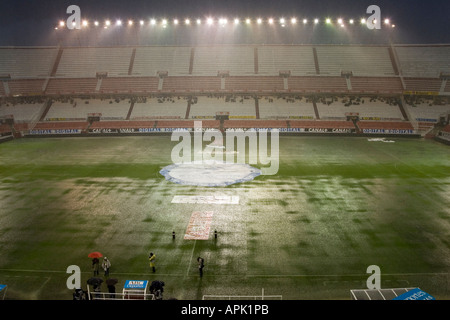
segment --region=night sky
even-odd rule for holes
[[[161,0],[157,1],[151,0],[69,0],[0,0],[0,46],[27,46],[67,44],[70,38],[70,45],[93,45],[101,43],[107,45],[152,44],[184,44],[193,42],[214,43],[318,43],[322,44],[345,43],[359,43],[376,44],[380,42],[409,43],[417,44],[450,43],[450,0],[432,0],[428,1],[418,0],[321,0],[271,0]],[[238,34],[224,36],[197,34],[187,27],[174,30],[165,30],[165,34],[153,34],[127,35],[122,31],[112,36],[93,36],[94,32],[81,34],[75,38],[70,29],[58,34],[54,29],[59,20],[65,20],[70,16],[66,12],[67,7],[72,4],[80,6],[82,18],[103,20],[108,19],[114,20],[142,19],[148,21],[151,17],[172,19],[176,17],[182,20],[187,17],[193,18],[211,16],[218,18],[222,16],[231,19],[235,17],[267,18],[271,16],[275,18],[296,16],[300,19],[306,17],[310,19],[331,17],[335,19],[339,17],[357,19],[370,16],[365,12],[368,6],[374,4],[381,8],[382,19],[389,18],[397,26],[390,36],[385,35],[389,32],[383,30],[376,35],[360,31],[351,34],[343,34],[334,30],[293,29],[274,32],[249,33],[245,30]]]

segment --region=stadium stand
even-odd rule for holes
[[[16,104],[10,103],[4,103],[0,104],[0,117],[9,115],[13,115],[15,123],[20,123],[31,122],[35,118],[39,118],[40,115],[43,109],[44,102],[40,101],[34,101],[29,103],[21,102]]]
[[[339,76],[339,77],[312,76],[306,77],[299,77],[293,76],[288,78],[289,91],[299,92],[306,93],[317,93],[321,92],[336,93],[340,92],[343,93],[347,93],[348,91],[347,84],[344,78]]]
[[[188,100],[184,98],[161,97],[163,98],[145,98],[135,102],[132,111],[130,115],[130,120],[158,119],[184,119],[186,115],[188,104]]]
[[[157,76],[159,71],[166,71],[171,76],[181,76],[189,74],[191,51],[191,47],[138,47],[135,52],[135,56],[133,66],[130,75],[145,76]]]
[[[62,95],[85,94],[92,94],[96,92],[97,79],[93,78],[69,78],[65,79],[61,78],[53,78],[49,80],[45,93],[49,95]]]
[[[107,72],[109,76],[119,76],[128,75],[130,61],[132,54],[132,48],[128,47],[117,47],[113,49],[106,47],[101,48],[85,47],[72,47],[70,48],[64,48],[56,73],[56,77],[76,78],[91,77],[96,77],[97,72]]]
[[[86,121],[90,113],[101,113],[100,119],[105,120],[125,120],[127,116],[130,106],[130,101],[126,100],[121,100],[117,99],[107,99],[103,100],[97,99],[74,99],[70,101],[55,101],[47,113],[45,119],[47,121],[63,121],[67,120]]]
[[[231,76],[226,78],[225,79],[225,87],[226,91],[237,92],[269,92],[286,91],[284,85],[283,79],[277,75],[277,77],[253,76],[241,77],[237,76],[235,77]]]
[[[258,74],[263,75],[278,76],[280,71],[290,71],[291,76],[300,76],[315,75],[316,71],[313,52],[311,46],[260,46],[257,48],[258,64]]]
[[[144,128],[154,128],[155,124],[155,121],[101,121],[99,122],[93,122],[89,127],[89,129],[113,129]]]
[[[161,120],[156,122],[156,128],[194,128],[194,120],[179,120],[181,121],[173,120]],[[202,128],[210,128],[219,129],[220,127],[220,121],[216,120],[202,120]]]
[[[293,121],[289,121],[289,124],[291,128],[302,128],[325,129],[355,129],[355,126],[353,122],[349,121],[344,121],[322,120],[310,121],[306,120],[297,120]]]
[[[156,92],[158,89],[159,78],[155,77],[107,77],[102,80],[101,85],[98,91],[100,93],[109,93],[107,94],[116,93],[147,93]]]
[[[236,96],[219,96],[213,97],[199,97],[195,99],[195,103],[192,103],[190,109],[189,118],[200,119],[215,118],[217,112],[223,112],[229,113],[229,118],[243,118],[245,119],[256,118],[255,105],[255,100],[248,96],[244,97]]]
[[[427,93],[425,92],[439,92],[442,84],[442,80],[438,79],[416,78],[404,78],[405,86],[406,86],[405,90],[414,92],[415,91]]]
[[[75,129],[86,130],[88,126],[88,122],[74,121],[66,121],[62,122],[40,122],[35,125],[33,129],[36,130],[49,130],[68,129]]]
[[[299,97],[298,96],[292,97],[282,97],[266,96],[259,99],[259,118],[262,119],[314,119],[315,117],[313,102],[307,98]]]
[[[173,92],[206,92],[211,91],[218,92],[221,88],[221,79],[216,76],[207,77],[209,76],[169,76],[164,79],[162,88],[162,92],[172,93]]]
[[[0,75],[10,74],[12,80],[13,79],[40,78],[49,76],[54,62],[58,52],[58,48],[50,48],[23,47],[19,48],[0,48]]]
[[[439,78],[441,72],[450,72],[450,63],[449,59],[450,53],[450,46],[441,45],[439,46],[404,46],[396,45],[395,48],[399,61],[401,72],[404,77],[417,78]]]
[[[396,94],[400,94],[403,92],[403,88],[401,80],[397,77],[351,77],[350,79],[351,87],[349,92],[356,93],[377,93]]]
[[[282,120],[225,120],[224,123],[223,127],[225,130],[228,129],[239,129],[260,128],[287,128],[288,126],[286,121]]]
[[[323,98],[316,103],[321,119],[346,118],[346,114],[350,113],[357,116],[361,119],[382,120],[404,120],[403,116],[399,108],[395,99],[387,99],[364,96],[353,97],[331,97]]]
[[[352,71],[354,76],[394,76],[395,74],[387,47],[381,46],[316,46],[318,60],[320,67],[320,74],[325,75],[336,76],[341,75],[341,71]]]
[[[192,74],[198,76],[217,76],[219,72],[225,71],[234,76],[245,76],[254,74],[254,49],[250,46],[201,46],[195,48],[195,53],[193,63]]]
[[[23,79],[21,80],[14,80],[8,81],[8,85],[10,93],[10,95],[38,95],[42,94],[44,88],[45,80],[43,79]]]
[[[101,114],[100,122],[96,121],[89,128],[99,126],[132,126],[145,123],[153,128],[177,128],[192,127],[194,119],[202,119],[205,126],[224,129],[236,126],[248,128],[257,127],[301,128],[306,126],[356,129],[352,121],[346,121],[348,114],[358,115],[357,129],[383,128],[424,132],[433,127],[444,113],[449,112],[448,104],[412,101],[407,98],[412,94],[441,95],[450,92],[450,83],[441,74],[450,71],[450,45],[407,45],[377,46],[348,45],[217,45],[209,46],[66,47],[34,47],[0,48],[0,116],[13,114],[16,127],[21,131],[51,125],[45,122],[61,122],[61,126],[70,127],[75,122],[86,123],[90,113]],[[230,120],[225,120],[222,127],[215,114],[221,112],[227,113]],[[20,97],[36,97],[42,100],[26,101]],[[364,99],[364,103],[346,103],[351,98],[353,102]],[[53,98],[53,104],[45,104],[48,98]]]

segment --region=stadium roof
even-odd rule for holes
[[[395,1],[381,0],[343,0],[339,1],[329,0],[318,1],[306,0],[290,1],[248,0],[211,1],[202,0],[190,1],[179,0],[155,1],[135,0],[131,1],[117,0],[99,0],[57,1],[43,0],[30,2],[26,0],[3,0],[0,4],[0,46],[41,45],[56,45],[62,42],[68,45],[120,45],[138,44],[149,45],[176,45],[216,43],[236,43],[240,44],[257,43],[296,43],[331,44],[352,43],[377,44],[390,42],[399,43],[450,43],[450,34],[446,32],[450,10],[450,3],[446,0],[423,1],[419,0],[399,0]],[[82,18],[92,22],[97,21],[102,24],[109,19],[113,25],[119,20],[123,22],[122,31],[111,36],[85,35],[79,33],[75,36],[55,32],[55,25],[71,16],[66,13],[68,7],[75,4],[80,8]],[[192,28],[170,28],[178,25],[186,27],[185,19],[207,21],[208,17],[214,18],[217,25],[226,20],[229,25],[237,17],[243,21],[250,17],[256,26],[258,17],[262,19],[265,29],[259,33],[254,29],[250,30],[244,26],[238,32],[222,30],[222,35],[214,34],[200,34]],[[340,17],[350,25],[350,19],[358,21],[362,18],[370,16],[365,10],[375,3],[381,10],[382,20],[389,19],[396,24],[395,32],[386,28],[371,31],[354,28],[339,28],[337,21]],[[153,33],[141,31],[135,36],[131,38],[127,29],[129,19],[135,21],[135,27],[142,21],[149,24],[153,18],[160,23],[165,19],[167,26],[166,32]],[[303,24],[303,19],[308,19],[308,24],[313,22],[316,18],[323,22],[329,17],[337,28],[326,27],[326,23],[321,24],[320,28],[300,28]],[[297,19],[298,28],[268,29],[271,25],[282,26],[281,19],[285,19],[288,25],[292,17]]]

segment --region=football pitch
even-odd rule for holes
[[[165,179],[158,171],[171,164],[171,151],[175,144],[168,136],[135,136],[129,137],[31,138],[13,140],[0,145],[0,283],[7,285],[6,299],[37,300],[71,300],[73,291],[67,288],[67,266],[80,266],[82,288],[86,290],[86,281],[93,275],[89,253],[98,250],[112,262],[110,277],[119,279],[115,290],[120,293],[126,280],[165,281],[164,299],[201,300],[205,295],[242,296],[277,295],[284,300],[351,299],[350,290],[367,288],[368,266],[377,265],[381,272],[381,288],[419,287],[438,299],[450,299],[450,148],[431,140],[389,138],[394,142],[372,141],[364,137],[281,136],[279,168],[277,175],[260,175],[251,181],[223,187],[199,187],[176,184]],[[197,212],[211,212],[208,240],[184,239],[192,215]],[[224,196],[239,197],[238,203],[222,204],[198,203],[171,203],[175,196]],[[152,272],[148,262],[149,251],[157,254],[156,273]],[[196,260],[199,255],[205,259],[204,275],[200,279]],[[108,291],[104,283],[101,291]]]

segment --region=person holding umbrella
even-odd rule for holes
[[[98,258],[102,257],[102,254],[99,252],[93,252],[89,254],[88,257],[93,259],[92,261],[92,265],[94,276],[94,277],[98,275],[99,273],[99,262]]]
[[[99,275],[99,259],[97,258],[93,258],[92,263],[93,273],[94,277]]]
[[[111,264],[107,257],[104,257],[102,264],[102,268],[104,269],[105,273],[105,277],[108,277],[109,275],[109,270],[111,266]]]
[[[110,298],[113,299],[115,298],[115,293],[116,293],[115,289],[115,285],[119,282],[118,281],[117,279],[107,279],[106,282],[108,289],[109,294],[110,292]]]

